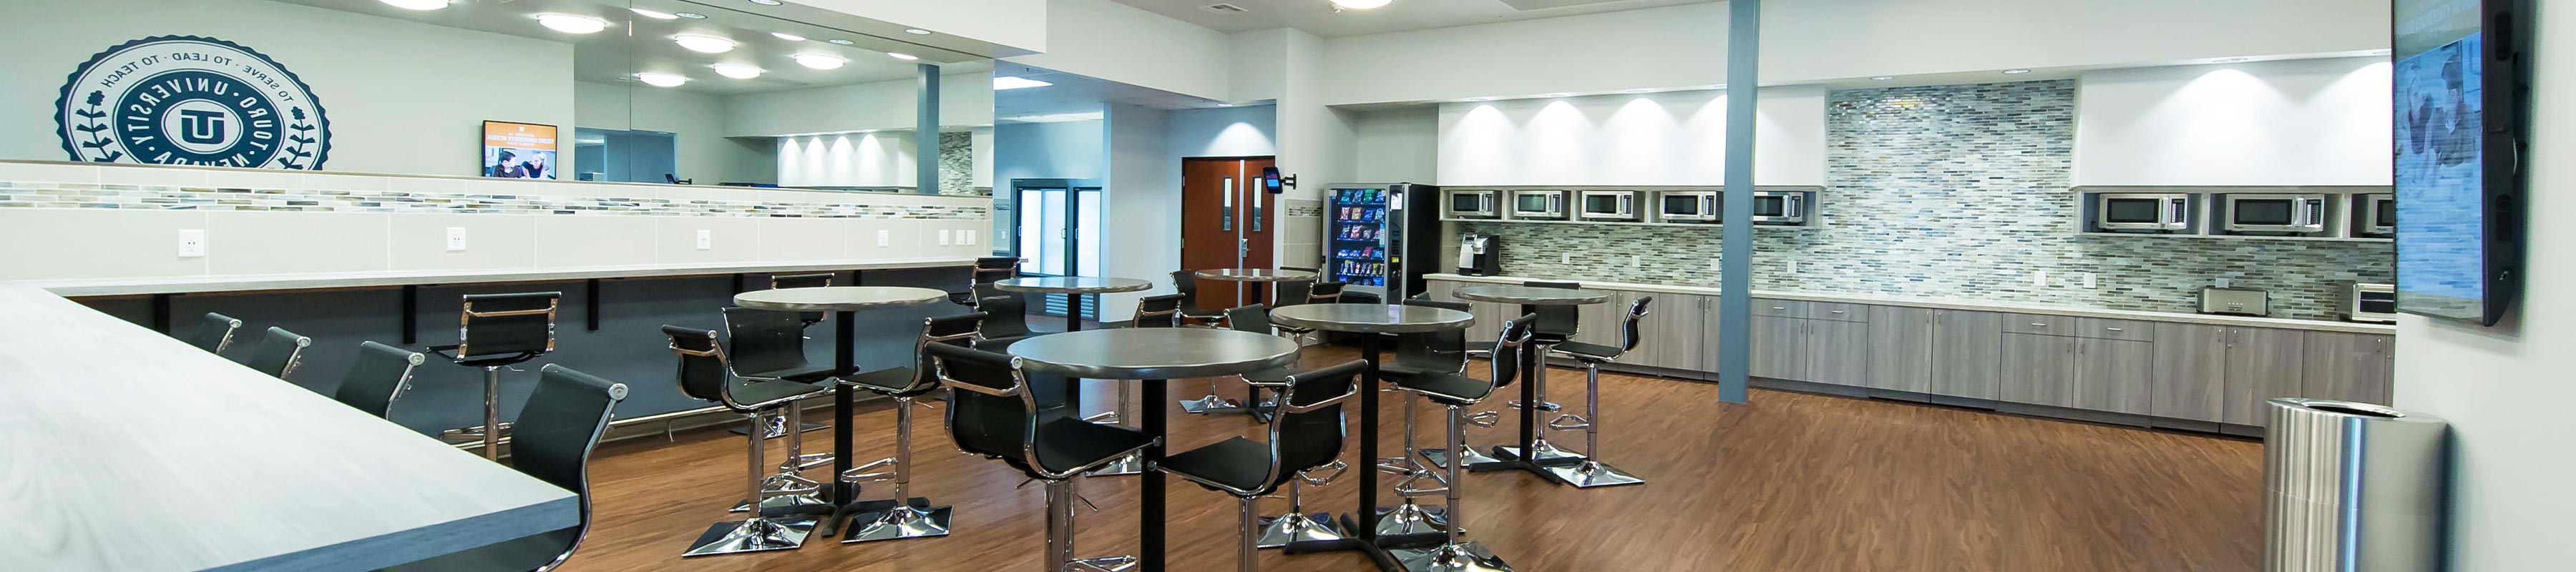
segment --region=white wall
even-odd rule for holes
[[[2175,63],[2201,58],[2361,51],[2388,47],[2388,3],[2384,0],[2181,0],[2153,2],[2122,0],[1802,0],[1764,3],[1761,76],[1765,85],[1875,76],[2006,69]],[[1604,92],[1624,89],[1710,86],[1725,83],[1726,4],[1703,4],[1340,38],[1325,41],[1327,101],[1336,104],[1445,100],[1479,96],[1525,96],[1556,92]]]
[[[1048,0],[798,0],[796,3],[965,38],[1033,51],[1049,50]]]
[[[2576,267],[2562,254],[2576,242],[2576,226],[2528,223],[2527,270],[2518,311],[2493,329],[2404,316],[2399,322],[2395,406],[2445,417],[2453,427],[2450,570],[2461,572],[2560,570],[2576,557],[2576,545],[2566,541],[2576,530],[2565,517],[2576,512],[2576,491],[2566,483],[2576,472],[2576,457],[2565,454],[2569,434],[2576,434],[2576,416],[2569,415],[2564,405],[2576,401],[2576,384],[2568,373],[2576,370],[2576,333]],[[2538,13],[2530,154],[2541,158],[2576,155],[2576,108],[2568,104],[2576,95],[2576,10],[2544,9]],[[2531,168],[2526,207],[2528,221],[2550,221],[2558,215],[2576,216],[2576,196],[2560,191],[2576,186],[2576,163],[2537,160]]]
[[[11,3],[0,38],[0,87],[0,159],[66,160],[50,114],[65,78],[91,55],[127,41],[158,35],[200,35],[229,40],[268,55],[305,82],[326,111],[332,137],[325,170],[452,175],[478,175],[481,121],[500,120],[569,126],[575,123],[572,49],[569,44],[464,30],[262,0],[194,0],[190,1],[100,0],[87,2],[53,1]],[[557,163],[573,165],[569,144]]]
[[[1723,185],[1725,102],[1723,92],[1700,91],[1669,93],[1440,104],[1438,180],[1447,185]],[[1815,87],[1763,88],[1757,102],[1755,181],[1764,185],[1824,185],[1825,89]]]
[[[1120,104],[1106,105],[1105,122],[1107,153],[1104,228],[1102,251],[1117,254],[1105,257],[1102,270],[1106,275],[1147,279],[1157,284],[1153,289],[1144,292],[1101,294],[1099,316],[1104,320],[1117,321],[1133,315],[1139,297],[1175,293],[1167,274],[1179,269],[1179,248],[1181,204],[1181,168],[1172,151],[1170,111]]]
[[[2085,73],[2080,80],[2074,179],[2076,185],[2391,185],[2391,67],[2385,56],[2106,70]]]
[[[1101,178],[1105,172],[1107,136],[1103,120],[1042,123],[1004,123],[994,128],[993,178],[998,192],[1005,192],[1015,178],[1059,178],[1082,179]]]
[[[1171,168],[1179,169],[1177,158],[1200,157],[1272,156],[1279,153],[1274,136],[1276,115],[1273,105],[1175,110],[1169,113],[1169,137],[1173,146],[1170,151],[1176,159]]]
[[[1354,114],[1354,182],[1379,183],[1402,182],[1438,184],[1437,167],[1439,143],[1439,114],[1436,106],[1425,105],[1408,108],[1366,111]]]
[[[738,95],[725,98],[727,136],[771,136],[916,128],[918,119],[916,79],[909,78],[869,83]],[[992,125],[993,96],[990,72],[943,74],[940,98],[940,122],[943,127],[966,128]]]
[[[1210,99],[1230,100],[1229,40],[1225,34],[1108,0],[1052,0],[1046,15],[1050,36],[1046,53],[1006,58],[1012,62]]]
[[[777,138],[777,161],[778,185],[794,187],[914,187],[918,179],[915,142],[910,131],[884,131],[880,132]]]
[[[1283,172],[1297,176],[1302,184],[1279,197],[1283,204],[1292,201],[1321,201],[1327,184],[1352,180],[1357,137],[1351,112],[1329,106],[1326,91],[1327,69],[1333,64],[1320,38],[1294,30],[1285,31],[1279,68],[1283,73],[1283,86],[1276,106],[1279,144],[1278,165]],[[1313,268],[1321,266],[1322,220],[1318,218],[1287,221],[1274,236],[1275,262],[1280,266]]]

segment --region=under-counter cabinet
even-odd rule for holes
[[[2005,316],[2001,313],[1960,310],[1933,310],[1932,341],[1929,381],[1930,393],[1934,395],[1987,400],[1998,400],[2000,393],[2000,375],[2003,362],[2002,329]]]
[[[2150,369],[2155,353],[2153,342],[2113,338],[2021,333],[2004,333],[2002,342],[2001,401],[2078,409],[2136,414],[2148,414]],[[2072,333],[2095,333],[2069,325],[2050,330]],[[2016,315],[2013,319],[2022,320],[2028,317]]]
[[[2149,381],[2149,414],[2157,417],[2217,423],[2225,416],[2228,327],[2175,323],[2158,323],[2156,327],[2153,371]]]
[[[2308,332],[2305,339],[2307,360],[2303,365],[2304,381],[2299,396],[2353,401],[2384,405],[2389,403],[2393,386],[2393,337],[2385,335],[2329,332]]]
[[[1860,387],[1868,384],[1868,373],[1872,349],[1869,336],[1871,323],[1828,319],[1796,320],[1803,329],[1805,363],[1803,380],[1815,383]]]
[[[1622,360],[1629,364],[1688,371],[1713,370],[1713,348],[1713,340],[1707,334],[1717,328],[1705,325],[1715,320],[1713,296],[1661,293],[1630,293],[1625,296],[1628,301],[1649,296],[1653,298],[1647,309],[1649,313],[1640,320],[1641,341],[1638,347]]]
[[[1869,308],[1868,353],[1866,386],[1874,389],[1929,394],[1935,343],[1934,322],[1934,309],[1888,306],[1873,306]]]
[[[2299,396],[2304,378],[2304,364],[2306,360],[2305,331],[2226,326],[2227,356],[2225,362],[2225,401],[2220,422],[2259,427],[2267,422],[2266,404],[2272,397]]]
[[[1757,310],[1751,321],[1750,359],[1749,374],[1756,377],[1792,380],[1805,380],[1807,367],[1805,319],[1763,314],[1760,308],[1768,307],[1762,300],[1755,300]]]

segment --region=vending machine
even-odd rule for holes
[[[1344,184],[1328,186],[1325,215],[1325,280],[1347,283],[1349,290],[1370,293],[1391,304],[1424,289],[1423,274],[1440,271],[1439,189],[1431,185],[1397,183],[1389,184]]]

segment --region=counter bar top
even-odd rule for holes
[[[2393,335],[2398,330],[2394,325],[2328,321],[2106,309],[2018,302],[1857,294],[1754,290],[1750,294],[1756,298],[1915,307],[1975,311],[2008,312],[2217,325]],[[1717,296],[1719,288],[1577,280],[1582,288]],[[1426,274],[1426,279],[1473,283],[1519,284],[1525,281],[1557,279],[1498,276],[1469,276],[1445,273]]]
[[[575,494],[407,429],[28,284],[0,284],[0,381],[0,443],[8,443],[0,479],[11,500],[0,511],[0,526],[17,537],[0,544],[0,570],[367,570],[576,525],[579,505]]]
[[[802,261],[755,263],[582,266],[541,269],[514,268],[336,273],[307,273],[283,275],[180,276],[102,279],[53,279],[0,282],[0,286],[35,286],[58,295],[71,297],[381,287],[409,285],[555,281],[600,278],[645,278],[743,273],[777,273],[925,268],[973,265],[974,258],[936,257],[932,258]]]

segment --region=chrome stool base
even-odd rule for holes
[[[1438,448],[1422,448],[1417,450],[1417,454],[1436,468],[1447,469],[1447,450]],[[1468,466],[1499,462],[1501,460],[1487,455],[1472,448],[1465,448],[1465,455]]]
[[[1555,402],[1541,401],[1539,410],[1549,412],[1557,412],[1563,409],[1561,405]],[[1511,409],[1516,410],[1524,409],[1521,400],[1514,399],[1507,402],[1507,406]]]
[[[1078,559],[1067,562],[1064,569],[1070,572],[1124,572],[1134,569],[1137,565],[1137,558],[1133,556],[1115,556]]]
[[[1540,436],[1535,441],[1536,456],[1527,460],[1542,464],[1554,462],[1575,461],[1586,459],[1584,455],[1570,452],[1557,446]],[[1503,460],[1521,460],[1525,458],[1518,445],[1502,445],[1493,447],[1494,457]]]
[[[764,514],[777,514],[789,512],[799,512],[817,507],[828,513],[832,504],[820,499],[821,485],[800,475],[788,474],[774,474],[764,478],[762,482],[763,497],[762,502]],[[744,512],[748,510],[748,499],[737,501],[727,512]],[[802,491],[792,494],[788,491]]]
[[[778,438],[786,436],[783,424],[771,424],[765,433],[764,438]],[[799,432],[811,432],[828,428],[828,425],[813,423],[805,423],[800,426]],[[738,435],[747,434],[745,428],[737,427],[729,429],[730,433]],[[508,427],[504,424],[505,433]]]
[[[1571,465],[1541,467],[1546,472],[1562,482],[1577,488],[1593,488],[1626,485],[1643,484],[1644,480],[1603,463],[1588,459]]]
[[[877,541],[946,536],[950,533],[952,506],[916,506],[908,502],[900,505],[858,514],[853,517],[853,525],[842,542],[846,544]]]
[[[1134,475],[1144,472],[1144,464],[1140,455],[1130,455],[1104,465],[1100,468],[1084,475],[1092,477]]]
[[[1376,510],[1376,530],[1378,537],[1446,534],[1449,524],[1444,507],[1406,503],[1392,507],[1381,507]]]
[[[1466,542],[1415,549],[1399,549],[1390,551],[1390,555],[1406,572],[1511,572],[1510,566],[1477,542]]]
[[[767,518],[745,522],[724,522],[713,525],[682,556],[689,557],[795,549],[801,547],[819,519],[812,517],[789,517],[785,518]]]
[[[1202,398],[1178,402],[1187,414],[1247,413],[1251,411],[1240,402],[1212,394]]]
[[[1328,512],[1306,514],[1288,514],[1276,517],[1266,517],[1261,520],[1261,533],[1256,542],[1256,547],[1263,549],[1280,548],[1294,542],[1309,542],[1332,541],[1348,538]]]

